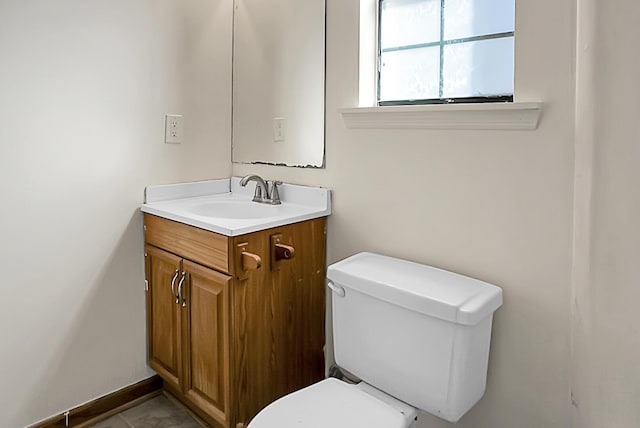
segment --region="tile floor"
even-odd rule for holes
[[[204,427],[185,412],[175,403],[164,395],[159,395],[138,405],[113,416],[92,426],[94,428],[201,428]]]

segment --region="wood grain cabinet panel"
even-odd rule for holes
[[[234,243],[246,242],[247,250],[262,256],[263,265],[260,269],[250,272],[247,279],[234,284],[234,354],[235,389],[237,394],[237,414],[240,421],[248,421],[263,408],[277,398],[321,380],[324,375],[324,351],[325,333],[324,329],[325,297],[324,287],[326,270],[325,247],[325,217],[235,237]],[[291,260],[279,261],[275,267],[270,256],[273,250],[271,236],[280,235],[280,242],[295,249],[295,255]]]
[[[229,340],[229,290],[231,277],[184,260],[184,268],[189,278],[188,282],[187,305],[183,308],[186,314],[187,331],[184,346],[189,363],[185,368],[185,393],[188,398],[222,423],[228,426],[230,422],[230,390],[229,377],[230,373]]]
[[[229,251],[229,238],[223,235],[145,213],[144,218],[145,239],[147,243],[166,250],[172,253],[188,259],[205,266],[224,272],[230,272],[228,255]]]
[[[151,367],[175,388],[180,388],[182,373],[181,316],[179,307],[175,302],[176,298],[172,291],[172,281],[175,284],[179,275],[181,266],[181,258],[159,249],[149,246],[145,246],[145,259],[147,278],[147,308],[149,361]]]
[[[320,218],[230,238],[167,220],[146,214],[145,219],[148,292],[147,299],[150,365],[165,379],[165,387],[211,425],[223,428],[245,427],[261,409],[282,396],[321,380],[324,375],[324,333],[326,253],[326,218]],[[170,286],[177,268],[184,280],[180,290]],[[283,258],[282,247],[276,249],[276,244],[286,247],[288,256]],[[261,263],[246,263],[248,259]],[[177,293],[180,303],[175,304]]]

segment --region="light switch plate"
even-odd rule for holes
[[[178,115],[166,114],[165,117],[165,143],[176,144],[180,144],[183,139],[183,115]]]

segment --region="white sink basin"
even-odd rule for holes
[[[239,177],[228,179],[172,185],[150,186],[146,188],[146,202],[140,209],[144,212],[229,236],[235,236],[311,219],[331,215],[330,191],[326,189],[286,184],[280,186],[281,205],[273,205],[253,202],[254,182],[244,188],[239,185]]]
[[[283,210],[281,205],[269,205],[251,201],[222,200],[205,202],[190,207],[190,211],[196,215],[205,217],[229,219],[250,219],[267,218],[276,216]]]

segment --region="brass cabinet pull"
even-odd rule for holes
[[[241,255],[242,270],[256,270],[260,268],[262,264],[262,260],[259,255],[243,251]]]

